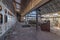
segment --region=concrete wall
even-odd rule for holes
[[[16,20],[16,18],[14,14],[6,7],[5,6],[1,1],[0,4],[2,7],[2,11],[0,11],[0,15],[1,13],[3,16],[3,24],[0,24],[0,28],[1,26],[0,31],[1,32],[2,32],[0,35],[1,37],[4,33],[5,35],[6,30],[7,32],[8,30],[9,29],[15,24]],[[5,23],[5,19],[4,15],[6,15],[7,17],[7,23]],[[13,16],[9,15],[8,12],[12,13]],[[7,11],[7,13],[5,13],[5,8]]]

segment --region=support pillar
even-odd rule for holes
[[[36,29],[37,31],[39,27],[37,26],[39,25],[38,22],[38,15],[40,12],[40,10],[38,9],[36,9]]]

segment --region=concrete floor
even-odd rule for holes
[[[23,28],[21,23],[16,23],[16,25],[13,29],[9,35],[5,40],[60,40],[60,36],[57,35],[49,32],[45,32],[38,30],[37,32],[34,27]]]

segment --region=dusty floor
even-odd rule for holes
[[[5,40],[60,40],[60,36],[57,35],[49,32],[45,32],[38,30],[37,32],[34,27],[30,27],[24,28],[20,25],[23,25],[19,23],[16,23],[16,27],[14,28],[13,29],[9,35]]]

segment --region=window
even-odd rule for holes
[[[5,13],[7,13],[7,9],[5,9]]]
[[[2,10],[2,6],[0,4],[0,12]]]
[[[7,15],[4,15],[5,19],[5,23],[7,23]]]
[[[4,15],[0,14],[0,24],[4,23],[3,22],[3,16]]]

